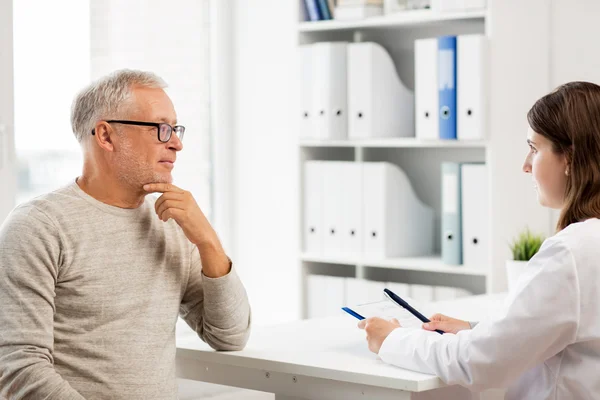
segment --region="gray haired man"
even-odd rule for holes
[[[213,229],[190,193],[173,185],[171,173],[182,144],[185,128],[179,125],[172,102],[164,91],[165,83],[152,73],[121,70],[99,80],[82,91],[72,105],[72,127],[84,153],[84,171],[72,184],[18,206],[0,228],[0,398],[60,400],[91,399],[176,399],[175,360],[175,327],[178,314],[212,347],[219,350],[239,350],[247,343],[250,327],[250,308],[245,290]],[[147,195],[153,192],[162,193],[158,199]]]

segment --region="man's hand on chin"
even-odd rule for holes
[[[190,242],[198,247],[202,260],[203,272],[207,277],[216,278],[224,276],[230,271],[231,263],[224,251],[216,233],[195,200],[191,193],[169,183],[152,183],[142,186],[147,193],[162,193],[155,203],[155,210],[159,218],[165,222],[172,218],[180,226]]]

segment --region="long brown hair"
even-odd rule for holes
[[[527,114],[527,118],[531,129],[552,142],[554,152],[567,157],[568,173],[566,187],[565,200],[557,226],[557,230],[562,230],[570,224],[594,217],[600,218],[600,86],[587,82],[570,82],[559,87],[536,102]]]

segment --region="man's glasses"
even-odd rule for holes
[[[145,126],[157,127],[157,136],[159,141],[165,143],[169,141],[174,131],[176,135],[182,142],[185,131],[185,127],[180,125],[172,126],[166,123],[160,123],[146,122],[123,120],[108,120],[104,122],[111,123],[116,123],[128,125]],[[95,135],[95,129],[92,130],[92,135]]]

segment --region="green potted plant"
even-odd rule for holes
[[[506,264],[507,274],[508,290],[512,291],[514,288],[524,267],[527,263],[539,250],[544,240],[543,235],[534,234],[528,229],[526,229],[516,237],[510,245],[511,252],[513,257],[512,260],[507,260]]]

